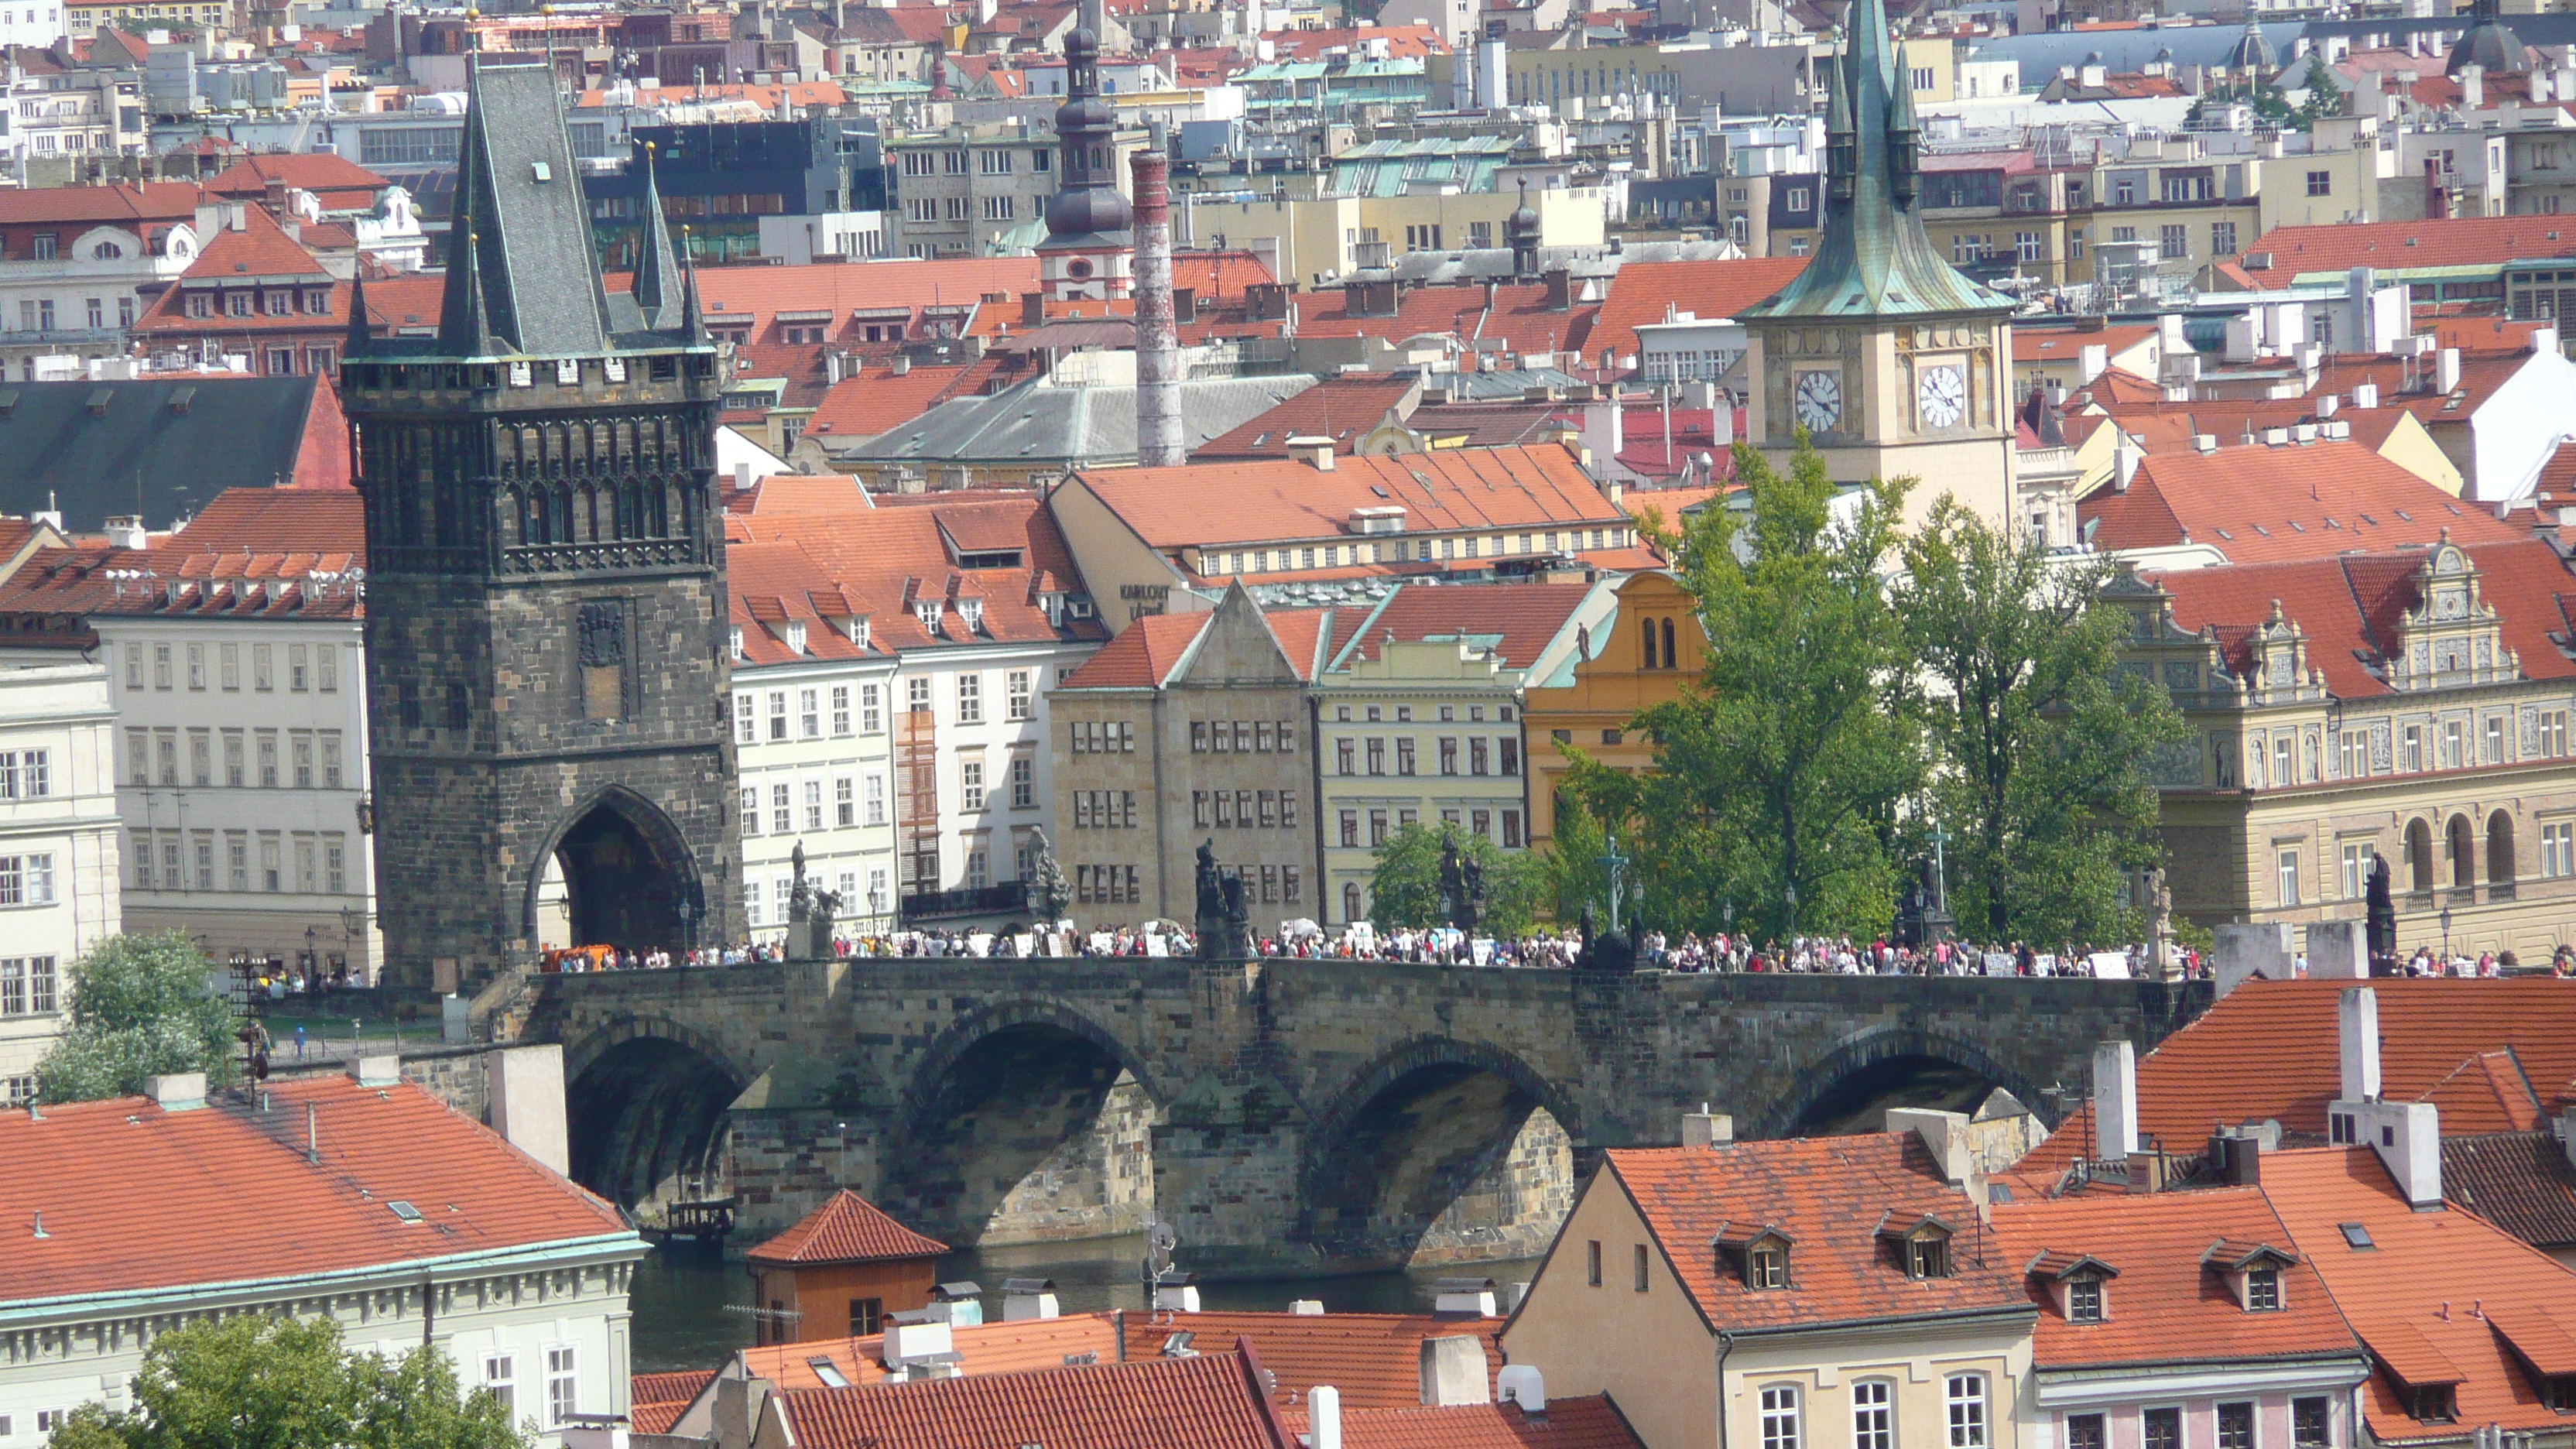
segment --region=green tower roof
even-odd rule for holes
[[[2013,301],[1967,278],[1940,256],[1916,213],[1919,136],[1911,94],[1890,39],[1884,0],[1853,0],[1848,12],[1846,48],[1831,64],[1827,191],[1823,223],[1814,259],[1796,279],[1776,294],[1738,314],[1744,320],[1840,320],[2008,313]]]

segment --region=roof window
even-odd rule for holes
[[[2348,1247],[2357,1250],[2372,1250],[2375,1245],[2365,1225],[2357,1222],[2339,1223],[2339,1229]]]
[[[1748,1290],[1761,1291],[1785,1290],[1794,1286],[1790,1274],[1789,1257],[1792,1241],[1786,1234],[1771,1225],[1723,1223],[1711,1240],[1719,1274],[1737,1277]]]

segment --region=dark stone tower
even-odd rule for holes
[[[393,984],[475,990],[496,975],[534,962],[549,863],[560,865],[573,943],[671,949],[740,936],[725,617],[724,538],[712,463],[720,378],[690,275],[675,260],[655,195],[632,294],[605,292],[551,70],[541,65],[481,65],[472,76],[442,314],[435,338],[375,337],[356,307],[342,377],[370,549],[367,660],[380,920]]]

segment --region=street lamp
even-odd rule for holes
[[[693,924],[696,917],[696,908],[694,900],[685,893],[678,902],[678,912],[683,929],[684,943],[684,955],[694,954],[694,935]]]
[[[1799,896],[1793,881],[1784,888],[1787,917],[1786,933],[1795,936],[1797,928],[1796,924]]]
[[[2451,931],[2453,916],[2451,908],[2446,904],[2439,912],[2438,921],[2443,935],[2444,949],[2442,966],[2443,974],[2448,975],[2452,959],[2451,940]]]

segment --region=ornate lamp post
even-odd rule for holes
[[[1630,863],[1630,858],[1620,852],[1615,834],[1606,836],[1606,852],[1596,860],[1605,867],[1609,878],[1608,904],[1609,920],[1608,928],[1613,934],[1619,930],[1619,904],[1626,881],[1626,869]]]

